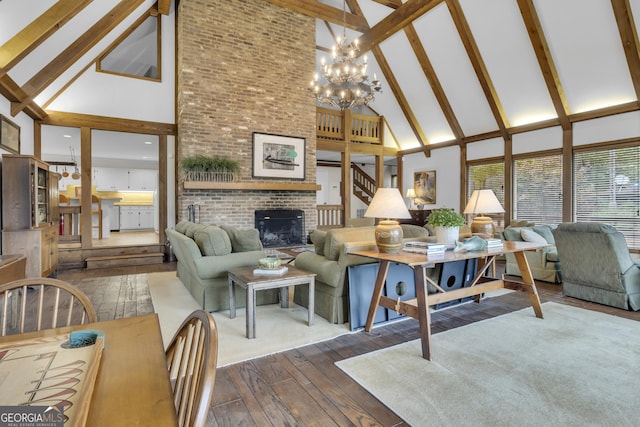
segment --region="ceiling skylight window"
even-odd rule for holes
[[[118,40],[98,59],[97,67],[98,71],[149,79],[156,80],[161,80],[160,65],[160,17],[151,15],[136,23]]]

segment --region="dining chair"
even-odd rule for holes
[[[177,415],[180,426],[201,426],[205,424],[211,401],[215,380],[218,346],[218,337],[216,324],[212,315],[204,310],[196,310],[187,317],[178,330],[166,350],[168,368]]]
[[[89,298],[79,289],[67,282],[51,278],[27,278],[13,281],[0,286],[0,301],[2,305],[0,323],[0,336],[9,335],[78,324],[97,322],[97,314]]]

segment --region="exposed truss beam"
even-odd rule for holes
[[[391,8],[396,9],[402,5],[402,1],[400,0],[372,0],[380,4]]]
[[[11,106],[16,105],[20,100],[27,96],[26,95],[20,86],[19,86],[7,75],[0,77],[0,92],[6,99],[10,101]],[[35,120],[40,120],[48,115],[35,103],[31,102],[24,108],[24,112],[30,117]]]
[[[612,5],[622,43],[633,84],[637,100],[640,100],[640,44],[633,19],[632,12],[629,0],[611,0]]]
[[[570,111],[558,73],[551,55],[549,47],[532,0],[518,0],[518,5],[526,27],[533,48],[550,96],[561,125],[564,130],[568,130],[571,126],[567,116]]]
[[[54,111],[52,110],[47,110],[47,117],[41,121],[40,125],[50,125],[97,129],[104,130],[128,132],[144,134],[159,135],[175,135],[177,132],[176,125],[164,123],[109,117]]]
[[[288,9],[295,11],[304,15],[316,18],[333,23],[341,25],[345,24],[346,27],[363,33],[368,27],[366,21],[362,16],[358,16],[352,13],[347,12],[344,16],[345,20],[343,22],[343,10],[319,2],[314,0],[265,0],[266,2]]]
[[[21,100],[18,105],[12,106],[11,113],[13,115],[17,114],[50,84],[72,65],[76,61],[126,18],[130,14],[139,6],[143,3],[143,0],[122,0],[101,19],[88,30],[35,75],[22,87],[27,96]]]
[[[171,2],[173,0],[158,0],[157,4],[157,8],[159,13],[164,15],[168,15],[170,10]]]
[[[88,5],[93,0],[60,0],[9,40],[4,45],[0,46],[0,77],[4,75],[14,66],[30,53],[45,40]]]
[[[458,0],[446,0],[446,2],[465,49],[478,78],[481,86],[501,133],[505,140],[509,138],[507,130],[509,123],[496,91],[480,53],[467,21]]]
[[[377,45],[371,50],[374,56],[402,111],[417,139],[422,146],[428,145],[428,140],[412,110],[408,102],[380,47]],[[358,4],[357,0],[346,0],[351,11],[359,16],[365,16]]]
[[[392,35],[401,30],[407,25],[427,12],[444,0],[408,0],[385,18],[360,37],[360,43],[361,51],[365,52],[378,45]]]

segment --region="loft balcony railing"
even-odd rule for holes
[[[374,116],[352,113],[348,110],[342,111],[334,110],[318,107],[316,110],[316,134],[318,138],[330,140],[356,142],[374,144],[382,144],[382,129],[383,117],[379,116]]]

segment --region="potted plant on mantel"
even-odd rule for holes
[[[184,177],[185,181],[227,182],[232,182],[236,180],[236,175],[240,169],[238,161],[226,158],[206,156],[198,154],[193,156],[186,157],[181,160],[180,165],[184,173]]]
[[[458,240],[460,227],[465,223],[464,217],[460,214],[452,209],[446,208],[439,208],[431,211],[427,219],[427,224],[433,225],[436,236],[436,240],[438,243],[451,244]]]

